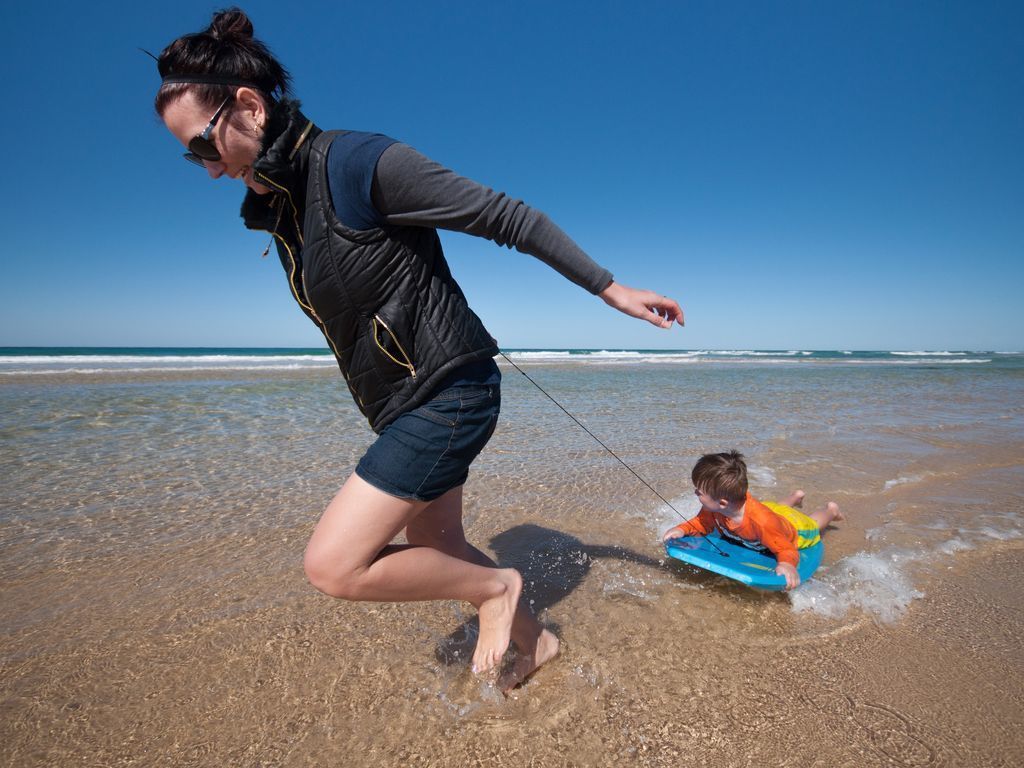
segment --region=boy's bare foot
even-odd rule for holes
[[[809,516],[817,523],[819,530],[823,530],[834,522],[846,520],[845,516],[841,512],[838,504],[830,501],[824,509],[816,511]]]
[[[780,501],[780,503],[786,506],[797,508],[802,507],[805,495],[804,490],[796,490]]]
[[[835,502],[829,501],[826,507],[826,511],[831,517],[831,521],[833,522],[846,520],[845,516],[840,510],[839,505]]]
[[[560,648],[560,640],[552,633],[544,628],[538,637],[534,648],[528,652],[524,649],[519,649],[511,666],[503,673],[498,681],[498,687],[502,692],[506,693],[523,682],[544,664],[557,656]]]
[[[474,673],[488,672],[498,666],[509,644],[512,624],[522,587],[522,579],[518,572],[513,569],[498,569],[494,572],[504,587],[504,591],[493,598],[484,601],[479,607],[479,634],[472,662],[472,669]]]

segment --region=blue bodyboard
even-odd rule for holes
[[[782,591],[785,587],[785,578],[775,573],[777,561],[770,553],[766,554],[723,539],[716,531],[705,537],[690,536],[671,539],[665,543],[667,554],[676,559],[740,582],[753,588],[772,591]],[[802,583],[808,580],[820,565],[824,550],[823,544],[820,540],[815,546],[799,550],[800,558],[797,570]]]

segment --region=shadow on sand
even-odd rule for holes
[[[668,566],[665,562],[620,546],[589,545],[566,533],[532,524],[523,524],[503,532],[493,538],[489,543],[499,565],[517,569],[523,578],[523,599],[527,601],[536,615],[555,605],[575,590],[584,580],[596,559],[611,558],[678,573],[678,569]],[[478,619],[474,617],[464,622],[438,643],[435,653],[437,660],[446,664],[454,664],[467,659],[472,653],[478,632]],[[549,628],[558,633],[557,624],[548,624]]]

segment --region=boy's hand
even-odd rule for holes
[[[699,546],[691,541],[687,541],[682,539],[674,539],[670,538],[665,540],[667,542],[672,542],[674,547],[678,549],[691,550],[695,550],[699,548]]]
[[[786,591],[793,589],[800,584],[800,579],[796,567],[788,563],[779,563],[775,569],[775,573],[786,578]]]
[[[665,542],[675,538],[680,538],[684,535],[678,525],[669,529],[663,534],[662,541]]]

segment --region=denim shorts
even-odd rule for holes
[[[420,406],[400,416],[383,429],[356,467],[356,474],[362,479],[382,491],[396,497],[421,501],[432,501],[448,491],[465,483],[470,465],[494,433],[500,410],[500,384],[468,384],[446,387]]]

